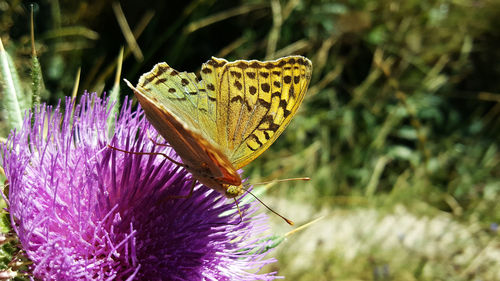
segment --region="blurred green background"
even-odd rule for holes
[[[213,56],[235,59],[273,59],[292,54],[301,54],[313,60],[313,74],[309,91],[298,114],[275,144],[247,168],[245,174],[252,182],[301,176],[311,177],[310,182],[288,182],[275,185],[261,198],[275,209],[300,225],[322,216],[321,220],[297,232],[273,215],[272,233],[287,234],[287,238],[272,255],[280,260],[267,270],[276,270],[290,280],[500,280],[500,242],[497,224],[500,220],[500,7],[499,0],[354,0],[188,1],[79,1],[57,0],[35,1],[0,0],[0,37],[15,65],[25,93],[30,97],[32,90],[30,24],[30,4],[34,2],[34,15],[36,47],[43,77],[40,100],[53,104],[59,99],[72,93],[79,68],[81,72],[78,95],[85,90],[101,92],[112,90],[120,47],[124,46],[122,76],[134,82],[157,62],[165,61],[178,70],[199,71],[201,64]],[[5,139],[12,126],[3,114],[0,120],[1,139]],[[118,22],[124,18],[133,32],[127,34]],[[133,94],[121,81],[120,97]],[[126,41],[125,34],[136,37],[137,46]]]

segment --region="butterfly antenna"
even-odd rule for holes
[[[287,237],[293,234],[303,230],[312,225],[316,223],[325,217],[326,216],[321,216],[303,225],[296,228],[291,231],[290,231],[283,236],[286,237]]]
[[[112,146],[109,144],[107,144],[107,148],[108,147],[115,150],[126,153],[140,155],[160,155],[166,158],[173,163],[179,166],[186,168],[186,165],[175,160],[170,157],[164,153],[156,152],[138,152],[128,151]]]
[[[247,189],[246,190],[243,186],[243,189],[247,192],[259,202],[270,211],[284,220],[290,225],[294,225],[294,222],[286,218],[268,206],[261,200]]]
[[[300,178],[295,178],[281,179],[277,179],[269,181],[256,183],[252,183],[252,185],[263,185],[280,182],[295,181],[308,181],[311,179],[308,177],[298,177]]]

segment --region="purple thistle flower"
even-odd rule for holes
[[[263,258],[272,241],[260,234],[267,229],[265,214],[254,215],[258,207],[252,203],[241,206],[243,218],[235,211],[235,204],[214,191],[199,184],[189,198],[171,199],[175,195],[188,194],[192,183],[191,177],[185,170],[159,155],[141,155],[121,152],[107,147],[108,143],[125,151],[162,152],[177,160],[174,150],[166,146],[155,146],[146,132],[154,139],[158,136],[140,110],[132,111],[131,102],[125,102],[112,134],[106,124],[111,108],[107,100],[101,100],[95,95],[85,95],[77,106],[66,99],[65,114],[61,113],[60,107],[41,106],[32,116],[26,116],[22,129],[11,134],[7,142],[1,146],[2,155],[1,162],[9,182],[9,208],[13,227],[18,235],[23,249],[32,262],[31,273],[35,279],[54,280],[276,280],[275,273],[259,274],[259,269],[275,260]]]

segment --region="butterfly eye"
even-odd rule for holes
[[[202,168],[208,168],[208,164],[204,162],[202,163],[201,164]]]
[[[226,189],[226,190],[225,194],[227,198],[234,198],[244,193],[244,191],[241,185],[239,186],[228,185],[224,185],[224,186]]]

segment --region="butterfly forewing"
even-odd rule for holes
[[[305,95],[311,77],[312,65],[308,59],[300,56],[291,56],[272,61],[265,62],[255,61],[238,61],[222,64],[220,59],[213,58],[206,64],[211,66],[215,69],[210,73],[216,73],[213,77],[218,79],[215,88],[217,100],[216,120],[217,128],[217,134],[212,137],[224,151],[236,168],[241,168],[257,157],[271,145],[286,127],[297,110]]]

